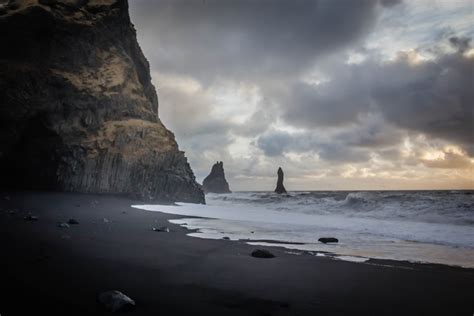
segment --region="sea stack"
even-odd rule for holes
[[[225,175],[223,165],[223,161],[217,162],[213,166],[210,174],[204,179],[203,184],[203,189],[205,193],[231,193],[228,183],[225,178]]]
[[[277,184],[275,191],[275,192],[279,194],[286,193],[287,193],[285,188],[283,184],[284,179],[284,175],[283,171],[281,167],[280,166],[277,172],[278,177]]]
[[[183,152],[179,148],[174,136],[162,123],[158,115],[158,98],[151,80],[149,65],[138,44],[135,30],[130,20],[127,0],[64,1],[54,0],[0,1],[0,37],[2,41],[0,56],[0,184],[7,188],[48,190],[131,195],[140,198],[173,201],[204,203],[204,195]]]

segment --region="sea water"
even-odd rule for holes
[[[248,244],[286,247],[296,253],[303,251],[322,253],[327,252],[335,254],[342,260],[362,261],[366,258],[387,259],[453,265],[474,268],[474,191],[392,191],[328,192],[317,191],[313,192],[291,192],[286,195],[280,195],[270,192],[239,192],[227,194],[206,194],[207,205],[180,203],[176,205],[135,205],[134,207],[146,210],[189,216],[196,216],[201,218],[187,218],[170,221],[196,231],[189,234],[194,237],[220,239],[225,236],[233,240],[245,240]],[[323,244],[317,241],[322,237],[338,237],[339,243],[334,244]]]

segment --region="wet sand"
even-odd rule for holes
[[[436,265],[429,265],[377,260],[361,263],[346,262],[325,257],[289,254],[284,248],[250,246],[242,242],[223,240],[207,240],[185,236],[189,231],[182,227],[166,222],[179,216],[134,209],[129,205],[144,203],[127,198],[82,194],[31,192],[0,192],[0,244],[2,251],[0,267],[2,295],[0,299],[0,315],[23,315],[28,312],[40,315],[78,315],[109,314],[96,303],[97,294],[103,291],[115,289],[123,292],[136,301],[136,306],[123,314],[128,315],[182,315],[373,315],[472,315],[474,311],[474,270]],[[277,258],[267,259],[252,258],[249,253],[258,248],[264,248],[272,252]],[[56,224],[75,218],[80,224],[61,229]],[[170,227],[170,232],[153,232],[152,227]],[[29,213],[38,217],[38,221],[27,221],[23,218]]]

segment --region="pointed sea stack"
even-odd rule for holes
[[[225,175],[223,165],[223,161],[217,162],[213,166],[210,174],[204,179],[203,184],[203,189],[205,193],[231,193],[228,183],[225,178]]]
[[[275,192],[279,194],[286,193],[287,193],[285,188],[283,184],[284,176],[283,170],[280,166],[277,172],[278,177],[277,184],[275,191]]]

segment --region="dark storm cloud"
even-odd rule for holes
[[[360,148],[348,146],[344,140],[340,140],[336,137],[329,142],[316,136],[310,132],[297,133],[293,134],[279,131],[271,131],[259,137],[256,143],[257,147],[263,150],[264,154],[271,157],[278,156],[291,152],[300,153],[311,152],[319,155],[320,158],[334,163],[355,162],[363,162],[369,160],[369,151]]]
[[[391,7],[399,4],[403,2],[400,0],[381,0],[380,2],[382,6],[389,7]]]
[[[187,0],[172,0],[167,1],[134,1],[131,5],[132,14],[139,30],[139,37],[152,65],[162,72],[176,73],[190,75],[205,81],[221,77],[231,78],[237,80],[275,75],[288,77],[305,69],[318,57],[349,45],[367,34],[374,24],[379,8],[376,1],[368,0],[353,1],[315,0],[288,1],[284,0],[265,1]]]
[[[388,122],[399,128],[421,133],[431,137],[447,140],[464,146],[467,151],[474,143],[473,126],[474,91],[473,87],[474,59],[463,54],[468,47],[469,40],[457,39],[450,40],[458,51],[437,55],[433,60],[417,61],[413,53],[401,53],[395,61],[383,62],[371,57],[361,64],[338,66],[330,82],[316,86],[303,83],[295,84],[283,107],[285,120],[293,125],[311,129],[323,126],[346,125],[360,122],[361,117],[373,113],[381,116]]]
[[[371,115],[361,119],[361,123],[356,126],[352,126],[334,136],[334,139],[348,146],[371,149],[385,148],[399,145],[403,137],[407,134],[390,124],[379,115]]]
[[[470,46],[471,39],[470,38],[454,36],[449,38],[450,43],[456,48],[458,49],[458,51],[462,53],[463,52],[467,50]]]
[[[407,57],[400,58],[397,62],[385,66],[380,69],[378,84],[374,81],[374,96],[379,107],[386,119],[401,127],[420,132],[432,137],[440,138],[466,145],[472,144],[474,140],[473,128],[474,124],[474,76],[474,59],[465,57],[460,53],[455,53],[442,56],[436,60],[413,66],[409,65]]]
[[[331,83],[326,83],[316,86],[303,82],[297,82],[293,84],[291,91],[285,98],[285,116],[287,121],[296,125],[311,128],[325,126],[325,127],[343,125],[357,121],[358,114],[368,112],[370,105],[370,87],[364,78],[367,74],[360,70],[357,74],[347,67],[346,73],[339,72],[337,79]],[[334,82],[343,82],[343,86]]]
[[[263,150],[264,154],[268,156],[278,156],[285,152],[294,151],[308,150],[310,148],[300,148],[299,142],[298,140],[303,136],[293,136],[288,133],[284,132],[275,132],[271,133],[265,134],[259,137],[256,143],[257,147]]]

